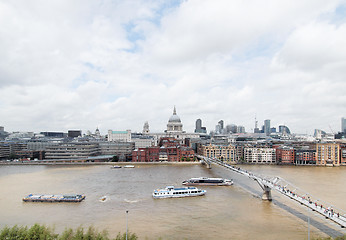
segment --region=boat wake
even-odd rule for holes
[[[98,200],[101,202],[105,202],[109,200],[110,198],[107,196],[103,196]]]
[[[125,202],[130,203],[136,203],[142,201],[141,199],[134,200],[124,199]]]

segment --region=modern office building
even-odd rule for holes
[[[18,157],[18,153],[23,150],[27,149],[27,145],[25,142],[9,141],[1,141],[0,144],[0,158],[7,158],[14,157]]]
[[[32,139],[27,142],[27,149],[33,151],[45,151],[47,147],[57,145],[63,141],[56,141],[48,139]]]
[[[142,133],[147,134],[149,134],[150,130],[149,129],[149,123],[146,121],[143,126],[143,130]]]
[[[341,132],[346,133],[346,118],[341,118]]]
[[[60,138],[64,138],[66,135],[66,133],[60,132],[41,132],[40,134],[44,135],[45,137]]]
[[[218,123],[218,125],[220,126],[221,132],[224,128],[224,121],[222,120],[221,119]]]
[[[131,156],[132,152],[135,148],[135,143],[133,142],[101,142],[99,143],[98,143],[101,155],[107,155],[118,156],[119,161],[123,161],[131,159]]]
[[[202,133],[206,134],[207,133],[206,128],[207,127],[202,127],[202,121],[201,119],[197,119],[196,122],[195,131],[193,132],[198,133]]]
[[[271,132],[270,121],[269,119],[265,120],[264,121],[264,129],[263,127],[264,133],[268,136],[269,136]]]
[[[99,147],[100,146],[96,143],[73,142],[68,142],[70,143],[61,143],[57,145],[47,147],[46,149],[46,153],[45,155],[46,159],[74,159],[87,158],[91,156],[96,156],[100,154]]]
[[[287,134],[291,134],[290,130],[287,126],[283,125],[280,125],[279,128],[279,133],[283,134],[283,135]]]
[[[82,131],[80,130],[68,130],[68,137],[71,138],[81,137],[82,135]]]
[[[237,126],[237,133],[245,133],[245,127],[243,126]]]

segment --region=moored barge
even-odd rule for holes
[[[201,177],[197,178],[192,178],[188,180],[182,182],[183,185],[191,186],[194,185],[199,185],[222,186],[229,186],[233,184],[233,180],[232,179],[214,178]]]
[[[25,202],[80,202],[84,200],[85,199],[85,195],[74,194],[70,195],[48,195],[34,194],[30,194],[22,199]]]

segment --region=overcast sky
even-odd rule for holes
[[[346,117],[346,2],[334,0],[253,0],[193,0],[187,1],[151,0],[93,0],[0,0],[0,126],[4,126],[6,131],[64,131],[76,129],[95,131],[97,126],[104,135],[108,129],[142,131],[144,122],[148,120],[151,132],[163,132],[175,106],[186,131],[193,132],[196,119],[200,118],[208,131],[213,130],[221,118],[227,124],[243,125],[249,133],[254,129],[255,115],[261,128],[265,119],[271,119],[271,126],[287,125],[292,132],[312,134],[315,128],[327,131],[340,131],[341,117]]]

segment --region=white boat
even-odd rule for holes
[[[153,195],[152,193],[153,198],[168,198],[183,197],[187,197],[200,196],[205,195],[206,191],[207,190],[202,190],[195,187],[186,187],[176,188],[173,186],[167,186],[166,188],[162,189],[158,189],[153,191]]]
[[[222,186],[228,186],[233,185],[233,181],[232,179],[214,178],[201,177],[197,178],[191,178],[188,180],[182,182],[183,185],[191,186],[192,185],[206,185],[213,186],[211,185]]]
[[[124,168],[134,168],[136,166],[132,165],[125,165]]]
[[[118,165],[115,165],[111,167],[113,169],[122,168],[122,167]]]

